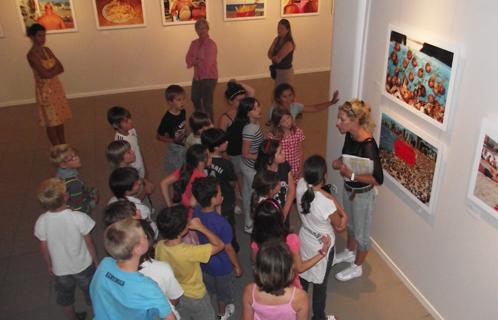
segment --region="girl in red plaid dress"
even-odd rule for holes
[[[268,138],[279,139],[285,155],[285,158],[289,163],[291,167],[293,176],[297,182],[302,175],[303,155],[303,147],[302,145],[305,138],[303,131],[295,125],[294,120],[290,112],[287,108],[277,107],[273,109],[270,120],[270,131],[268,134]]]

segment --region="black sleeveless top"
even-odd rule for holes
[[[231,124],[226,131],[226,135],[228,143],[227,150],[227,154],[231,156],[237,156],[241,155],[242,151],[242,136],[243,128],[245,125],[244,123],[235,120]]]
[[[284,57],[280,62],[281,63],[273,63],[273,66],[277,69],[281,69],[281,70],[285,69],[289,69],[292,68],[293,55],[294,49]],[[285,43],[284,42],[281,46],[277,47],[277,46],[273,49],[272,54],[274,56],[278,54],[278,53]]]
[[[350,133],[346,133],[343,147],[342,154],[346,154],[371,159],[374,165],[374,170],[372,175],[380,186],[383,182],[383,171],[379,156],[379,152],[377,144],[374,138],[370,138],[360,142],[353,140]],[[361,188],[369,185],[359,182],[346,182],[346,184],[353,188]]]
[[[293,50],[283,58],[280,63],[274,65],[276,69],[288,69],[292,68],[293,54],[294,50]]]

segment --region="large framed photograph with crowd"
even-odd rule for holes
[[[188,24],[194,24],[198,20],[202,18],[208,19],[207,14],[207,0],[186,0],[182,1],[172,0],[160,0],[162,13],[162,21],[164,26],[170,26]]]
[[[498,119],[483,119],[480,133],[476,144],[477,146],[474,158],[471,174],[468,193],[468,197],[472,205],[477,207],[481,210],[488,213],[498,220],[498,129]]]
[[[77,28],[74,10],[73,1],[71,0],[16,0],[17,5],[24,33],[26,32],[26,28],[35,23],[39,23],[45,27],[48,33],[76,32]]]
[[[455,45],[445,43],[429,35],[412,31],[408,32],[400,28],[389,25],[388,38],[385,59],[383,86],[382,92],[387,98],[422,118],[443,131],[447,128],[453,102],[452,101],[458,63],[458,51]]]
[[[379,152],[382,166],[385,176],[400,190],[410,199],[412,200],[425,211],[431,215],[434,211],[437,200],[437,193],[443,154],[442,147],[433,139],[418,129],[409,125],[404,121],[390,113],[382,112],[380,123]]]
[[[266,0],[223,0],[224,12],[224,21],[234,21],[245,20],[260,19],[264,19],[266,16],[267,7]]]
[[[95,12],[97,27],[98,30],[115,29],[146,27],[146,22],[144,0],[92,0]]]

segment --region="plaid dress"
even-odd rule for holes
[[[293,176],[297,182],[299,179],[302,166],[302,148],[300,147],[302,142],[305,138],[303,131],[299,128],[296,128],[296,130],[288,135],[281,138],[280,140],[286,159],[289,163],[291,167]],[[269,138],[276,138],[269,132]]]

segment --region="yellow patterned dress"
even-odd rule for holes
[[[35,81],[35,85],[36,101],[38,105],[38,109],[40,118],[40,124],[43,126],[52,127],[62,125],[67,120],[71,119],[72,115],[63,87],[57,76],[47,79],[41,78],[37,71],[33,69]],[[48,54],[45,48],[43,48],[43,57],[41,57],[41,65],[47,70],[52,68],[56,63],[55,58]]]

